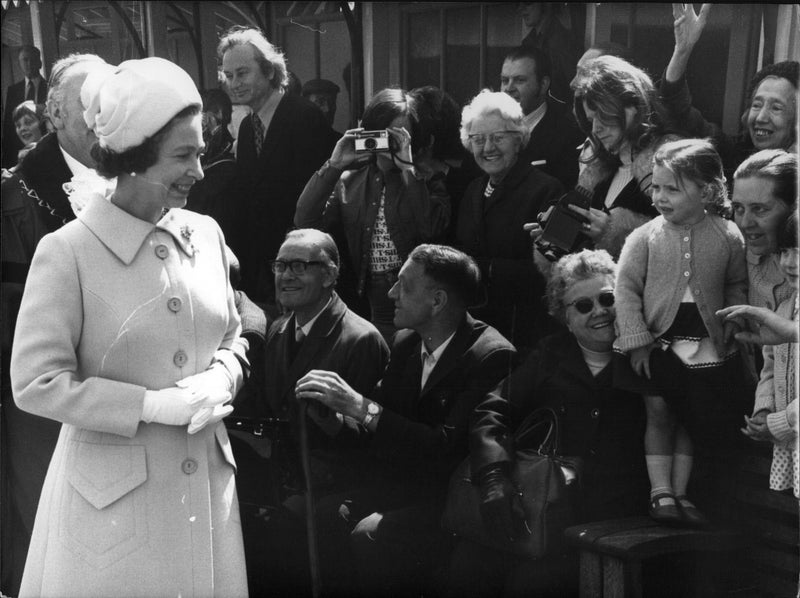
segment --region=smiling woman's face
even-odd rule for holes
[[[583,347],[595,351],[610,351],[615,339],[615,332],[614,325],[616,312],[614,306],[602,307],[598,301],[598,297],[601,293],[614,292],[614,278],[609,275],[596,275],[589,279],[576,281],[566,291],[563,298],[563,303],[567,306],[565,316],[568,328]],[[589,299],[593,302],[591,311],[585,314],[581,313],[573,303],[585,298]]]
[[[792,208],[775,196],[774,191],[775,182],[767,177],[757,177],[739,178],[735,179],[731,201],[735,222],[743,234],[747,248],[753,255],[764,256],[774,253],[777,248],[777,238],[779,229]]]
[[[513,131],[508,131],[506,122],[497,112],[477,118],[471,125],[469,131],[471,152],[481,170],[488,174],[493,182],[500,181],[516,162],[521,146],[521,133]]]

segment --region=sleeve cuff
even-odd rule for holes
[[[766,419],[767,425],[770,432],[779,442],[783,443],[792,439],[795,433],[790,425],[786,410],[769,414]]]

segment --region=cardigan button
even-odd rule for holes
[[[181,465],[181,468],[184,474],[190,475],[196,472],[198,468],[197,462],[193,459],[190,458],[183,461]]]
[[[689,236],[685,237],[684,236],[683,241],[687,242],[691,239],[688,237]]]
[[[685,271],[684,274],[685,277],[689,277],[690,276],[690,272],[689,271]]]
[[[168,309],[174,313],[180,312],[182,306],[182,302],[180,298],[176,297],[171,297],[167,303]]]
[[[169,251],[167,246],[163,244],[160,244],[155,247],[155,255],[159,258],[163,260],[167,258],[169,254]]]
[[[691,254],[687,252],[687,253],[684,254],[684,256],[687,260],[688,259],[691,257]]]
[[[187,364],[188,360],[188,356],[184,350],[178,350],[174,355],[173,360],[174,364],[178,367],[183,367]]]
[[[597,419],[598,418],[600,413],[600,409],[598,408],[596,408],[591,411],[591,416],[593,419]]]

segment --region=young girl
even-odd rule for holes
[[[798,342],[769,346],[763,348],[764,363],[758,384],[752,418],[745,418],[746,426],[742,431],[747,436],[758,441],[768,441],[774,444],[769,484],[771,489],[780,491],[793,488],[795,497],[800,497],[800,485],[798,445],[798,407],[797,392]],[[778,238],[778,248],[781,268],[794,291],[793,296],[779,305],[777,311],[778,315],[798,322],[798,244],[797,233],[798,223],[796,214],[788,219]]]
[[[617,309],[615,349],[630,358],[618,363],[618,385],[644,394],[647,416],[645,439],[646,462],[651,484],[650,516],[664,524],[702,526],[707,520],[685,495],[693,464],[694,440],[721,454],[729,447],[727,435],[738,426],[730,419],[737,406],[729,397],[744,385],[733,337],[735,322],[722,323],[714,316],[717,309],[746,300],[747,277],[743,237],[734,223],[721,217],[728,204],[721,159],[708,140],[689,139],[665,143],[653,157],[652,200],[660,216],[631,232],[620,255],[615,296]]]

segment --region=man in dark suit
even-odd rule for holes
[[[520,154],[519,159],[531,163],[544,172],[560,180],[566,189],[573,188],[577,180],[579,151],[578,147],[585,138],[571,113],[571,100],[566,104],[549,96],[552,77],[551,61],[543,51],[531,46],[522,46],[510,52],[504,60],[501,75],[501,90],[515,99],[521,104],[526,123],[531,129],[530,141]]]
[[[477,401],[511,370],[517,353],[511,344],[491,327],[468,316],[467,309],[480,295],[480,272],[473,259],[451,247],[421,244],[410,254],[389,294],[396,306],[394,324],[401,330],[395,336],[386,373],[368,398],[352,388],[335,373],[314,369],[297,383],[297,398],[318,401],[347,420],[359,422],[360,434],[370,440],[370,454],[359,463],[362,485],[327,501],[317,509],[324,591],[369,595],[402,595],[429,590],[434,566],[447,542],[439,526],[450,474],[467,455],[469,419]],[[350,434],[355,429],[342,426],[340,435]],[[355,562],[356,572],[349,571]]]
[[[257,302],[275,303],[274,286],[268,271],[265,257],[275,255],[287,231],[293,229],[293,218],[297,199],[313,173],[320,168],[332,151],[335,142],[329,126],[320,110],[306,99],[284,92],[289,81],[284,56],[257,29],[236,29],[221,38],[217,51],[233,103],[248,105],[252,112],[241,123],[237,138],[237,169],[244,205],[240,206],[239,234],[231,246],[242,261],[243,290]]]
[[[40,51],[35,46],[23,45],[19,51],[18,59],[22,71],[24,75],[24,79],[9,86],[7,90],[3,121],[2,166],[8,169],[16,164],[18,151],[24,147],[16,134],[13,120],[11,116],[15,108],[24,101],[31,100],[38,104],[44,105],[47,98],[48,85],[42,76],[40,71],[42,64]]]
[[[299,229],[288,234],[272,264],[277,298],[288,312],[272,324],[267,335],[263,368],[254,368],[254,374],[262,378],[259,387],[264,389],[266,400],[261,405],[237,405],[237,413],[247,412],[258,418],[270,417],[288,421],[291,434],[281,442],[273,442],[270,471],[287,471],[293,479],[289,486],[301,488],[297,428],[300,404],[295,398],[295,384],[310,370],[321,369],[335,372],[358,392],[370,392],[383,374],[389,352],[383,337],[373,325],[347,308],[334,290],[339,272],[339,252],[331,236],[316,229]],[[264,525],[257,521],[243,527],[248,565],[250,591],[252,595],[296,595],[308,586],[309,574],[306,568],[305,505],[301,495],[290,495]],[[308,443],[312,465],[314,499],[339,490],[359,473],[348,468],[348,447],[338,447],[332,439],[344,418],[313,401],[308,407]],[[239,477],[240,498],[245,499],[252,480],[247,468],[252,463],[243,462],[236,456],[240,464]],[[256,461],[252,476],[263,476],[268,464]]]
[[[97,138],[84,122],[80,91],[87,74],[96,68],[111,68],[96,55],[75,54],[56,62],[51,72],[48,112],[56,131],[45,136],[2,181],[2,250],[2,319],[2,429],[0,433],[4,492],[2,506],[2,593],[17,595],[39,497],[46,472],[60,429],[60,423],[20,411],[12,400],[8,368],[15,323],[30,263],[39,240],[75,217],[63,187],[74,176],[94,167],[89,151]]]

